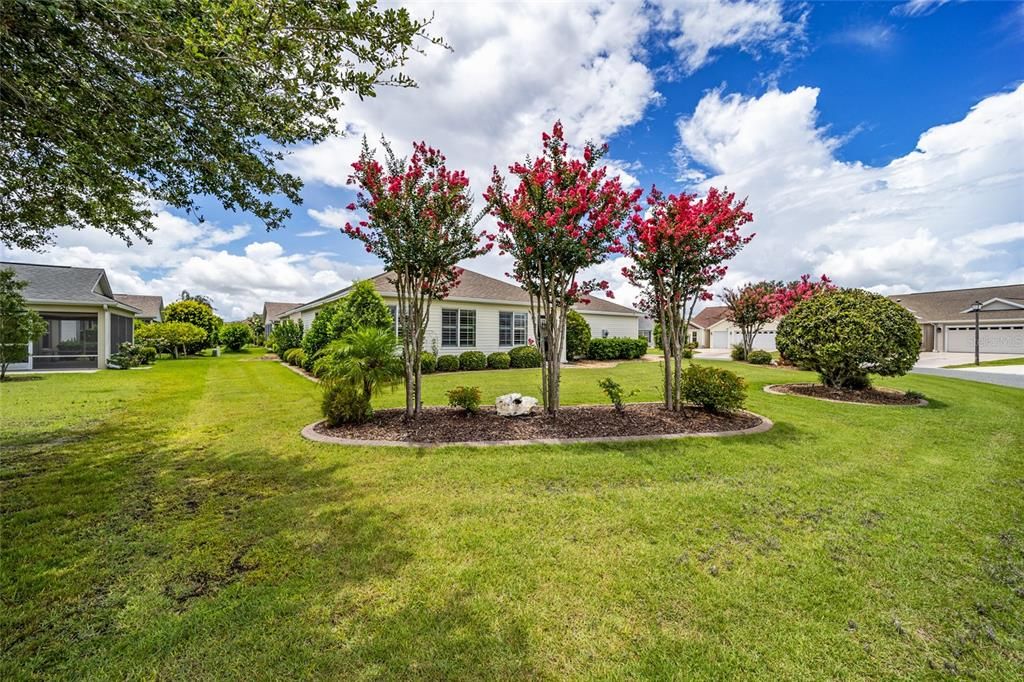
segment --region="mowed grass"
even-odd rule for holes
[[[977,366],[1009,366],[1024,365],[1024,357],[1015,357],[1011,358],[1001,359],[995,360],[983,361],[976,365],[974,363],[970,363],[947,366],[946,368],[969,368]]]
[[[764,383],[809,380],[810,374],[730,363],[750,381],[749,408],[775,420],[772,432],[751,437],[595,445],[470,449],[357,449],[305,442],[298,430],[318,418],[318,386],[278,364],[243,354],[159,363],[153,370],[50,376],[0,386],[2,541],[0,679],[67,679],[474,679],[511,678],[841,679],[1017,678],[1024,663],[1024,391],[928,376],[882,382],[923,392],[934,402],[926,409],[841,405],[761,392]],[[610,369],[566,370],[563,390],[567,403],[603,402],[597,380],[612,375],[641,401],[658,398],[659,363],[632,362]],[[539,381],[536,370],[431,375],[424,395],[435,405],[451,385],[480,385],[488,399],[508,390],[533,391]],[[399,405],[398,391],[382,402]]]

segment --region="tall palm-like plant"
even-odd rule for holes
[[[341,339],[333,342],[320,351],[314,365],[314,374],[323,380],[325,391],[323,407],[329,422],[336,423],[350,421],[364,421],[372,415],[371,399],[385,388],[396,385],[404,374],[404,363],[397,354],[398,342],[393,332],[373,327],[362,327],[345,333]]]

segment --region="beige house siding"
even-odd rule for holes
[[[592,338],[613,337],[639,338],[639,316],[592,313],[584,311],[579,311],[591,328]]]

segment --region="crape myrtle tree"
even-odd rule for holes
[[[361,188],[356,202],[348,206],[348,210],[363,209],[368,218],[353,225],[347,222],[343,232],[365,244],[365,249],[382,261],[396,290],[398,321],[404,354],[406,405],[406,418],[416,418],[421,410],[421,362],[431,303],[435,299],[444,299],[457,284],[462,271],[456,264],[485,252],[474,229],[487,211],[474,212],[468,178],[463,170],[448,170],[444,154],[422,142],[413,144],[413,155],[407,159],[396,156],[387,140],[382,138],[385,155],[385,165],[380,165],[364,137],[361,156],[352,166],[354,171],[348,182]]]
[[[546,413],[556,415],[560,402],[560,372],[568,310],[595,292],[609,289],[606,281],[578,279],[582,271],[607,259],[609,255],[622,252],[621,234],[623,222],[635,207],[642,190],[627,192],[617,177],[607,177],[607,167],[598,163],[608,149],[587,141],[581,158],[570,158],[561,123],[557,121],[550,134],[543,133],[543,151],[540,157],[511,165],[508,170],[519,182],[510,194],[503,176],[495,166],[491,184],[485,196],[498,223],[498,232],[487,236],[499,245],[500,253],[509,253],[515,260],[512,276],[528,294],[536,339],[543,355],[541,391]]]
[[[743,354],[742,359],[746,359],[751,352],[754,340],[764,326],[775,319],[773,301],[777,291],[781,287],[781,282],[762,281],[747,284],[735,289],[726,288],[721,297],[727,309],[727,318],[740,329]]]
[[[399,71],[413,53],[441,40],[425,33],[429,20],[412,16],[406,9],[380,6],[374,1],[184,0],[177,1],[101,0],[51,1],[10,0],[0,3],[0,95],[3,123],[0,127],[0,244],[38,250],[52,240],[55,227],[97,228],[130,242],[148,239],[157,202],[196,213],[196,196],[211,195],[228,208],[251,212],[271,228],[284,226],[290,213],[280,196],[299,204],[302,180],[278,167],[286,146],[323,140],[338,130],[337,112],[347,96],[372,97],[381,85],[414,86],[413,80]]]
[[[639,305],[659,323],[665,357],[664,370],[664,400],[666,409],[682,410],[682,365],[687,331],[698,301],[713,299],[708,289],[726,274],[726,264],[754,237],[740,235],[740,228],[754,218],[746,209],[746,200],[736,202],[734,194],[711,188],[703,198],[685,193],[667,195],[653,187],[647,198],[649,208],[645,218],[636,214],[630,222],[626,241],[628,254],[634,263],[622,269],[624,276],[643,292]]]
[[[812,281],[810,274],[804,274],[797,280],[793,280],[786,284],[778,284],[771,296],[770,303],[774,318],[781,318],[788,314],[796,305],[826,291],[836,290],[835,286],[827,275],[822,274],[818,280]]]

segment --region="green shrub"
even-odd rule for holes
[[[511,349],[508,354],[510,359],[510,366],[513,368],[540,368],[543,360],[541,352],[536,346],[519,346]]]
[[[511,361],[508,353],[502,352],[494,352],[487,356],[487,367],[490,369],[507,369],[510,367]]]
[[[647,352],[647,344],[646,339],[622,337],[612,337],[608,338],[596,338],[589,341],[588,358],[595,360],[637,359],[641,357]]]
[[[925,400],[926,396],[922,392],[914,390],[905,391],[905,395],[907,398],[911,398],[919,400]]]
[[[218,332],[220,341],[231,351],[240,351],[248,344],[253,343],[253,335],[251,327],[247,323],[241,322],[234,322],[223,325]]]
[[[135,339],[136,343],[153,346],[159,351],[172,353],[177,357],[179,350],[183,352],[190,348],[201,344],[207,337],[207,332],[203,329],[190,323],[182,322],[161,322],[143,325],[135,329]]]
[[[779,352],[798,367],[817,372],[822,382],[829,387],[848,388],[868,382],[868,375],[899,376],[909,371],[917,361],[921,343],[921,330],[913,314],[899,304],[884,296],[857,289],[844,289],[824,292],[800,303],[781,320],[776,338]]]
[[[730,355],[732,360],[737,361],[742,361],[746,359],[746,353],[744,348],[742,344],[733,344],[731,348]]]
[[[692,359],[694,354],[693,349],[688,347],[684,347],[681,354],[684,359]]]
[[[609,377],[598,382],[599,387],[604,391],[614,407],[619,412],[624,412],[625,408],[625,399],[636,394],[636,389],[627,394],[619,383]]]
[[[702,407],[713,412],[727,412],[739,409],[743,406],[746,397],[745,382],[741,377],[730,371],[710,366],[691,363],[682,373],[682,394],[685,401]]]
[[[333,339],[341,338],[348,331],[361,328],[371,327],[394,332],[395,328],[395,323],[387,305],[370,280],[362,280],[353,284],[349,292],[339,303],[338,311],[333,316]]]
[[[152,346],[140,346],[138,352],[143,364],[148,365],[156,361],[158,353],[157,349]]]
[[[772,356],[770,352],[763,350],[752,350],[748,355],[747,360],[749,363],[757,365],[766,365],[770,364],[772,360]]]
[[[450,355],[442,355],[437,358],[436,366],[437,372],[450,372],[459,370],[460,364],[458,356]]]
[[[269,345],[274,352],[283,358],[286,351],[293,348],[299,348],[302,344],[303,331],[301,321],[299,322],[292,320],[282,320],[275,325],[271,334],[269,341]]]
[[[487,360],[485,354],[480,351],[465,351],[459,357],[459,367],[463,370],[482,370],[486,368],[487,364]]]
[[[322,400],[321,405],[322,413],[328,425],[336,427],[348,423],[364,423],[372,417],[373,413],[370,401],[364,398],[363,394],[348,383],[341,381],[330,381],[324,383]]]
[[[583,359],[587,357],[592,331],[585,319],[579,312],[570,309],[567,314],[566,325],[566,355],[569,360]]]
[[[849,390],[865,390],[871,387],[871,383],[870,378],[866,375],[852,375],[842,381],[841,388]]]
[[[340,338],[340,334],[336,334],[334,330],[335,320],[342,304],[338,302],[331,302],[326,304],[317,311],[312,322],[302,336],[300,345],[308,357],[313,358],[329,343]]]
[[[437,363],[437,356],[433,353],[425,351],[421,353],[421,374],[430,374],[436,371]]]
[[[479,387],[459,386],[447,391],[448,403],[451,407],[460,407],[470,414],[474,414],[479,411],[482,398],[482,394]]]
[[[192,324],[207,332],[204,340],[186,344],[186,354],[193,354],[205,348],[212,347],[218,343],[218,334],[223,322],[213,311],[210,307],[194,300],[185,300],[172,303],[164,307],[161,318],[165,322],[183,322]]]
[[[129,369],[143,364],[138,350],[140,347],[136,346],[129,342],[122,343],[118,351],[110,355],[107,360],[107,367],[111,369]]]

